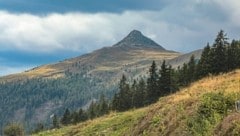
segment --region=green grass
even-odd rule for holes
[[[146,108],[142,108],[142,109],[133,110],[126,112],[115,113],[110,113],[110,114],[103,117],[92,120],[72,126],[64,127],[60,129],[54,130],[45,131],[35,135],[33,136],[59,136],[63,135],[70,136],[116,136],[122,136],[122,135],[131,133],[133,128],[138,122],[140,120],[144,117],[146,112]]]

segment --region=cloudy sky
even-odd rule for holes
[[[26,70],[30,68],[44,64],[56,62],[68,58],[77,56],[100,48],[106,46],[110,46],[120,40],[132,30],[135,29],[142,31],[142,33],[151,38],[167,49],[182,52],[187,52],[204,47],[208,41],[212,43],[218,31],[222,29],[228,34],[229,39],[240,39],[240,0],[144,0],[53,0],[0,0],[0,76],[22,71]]]

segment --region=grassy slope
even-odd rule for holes
[[[121,68],[125,65],[129,65],[130,66],[125,66],[130,69],[135,68],[135,65],[138,65],[139,67],[148,68],[149,66],[152,62],[152,60],[161,60],[165,59],[167,60],[172,59],[182,54],[176,52],[148,49],[125,50],[117,48],[110,47],[108,48],[103,48],[99,50],[97,50],[89,54],[84,55],[74,58],[66,60],[53,64],[51,64],[40,66],[24,72],[0,77],[0,82],[7,82],[23,80],[27,79],[43,77],[44,78],[57,78],[64,77],[65,75],[65,71],[69,70],[72,72],[81,71],[84,69],[77,67],[72,67],[72,65],[76,65],[75,64],[80,62],[82,63],[78,66],[91,65],[95,67],[88,73],[93,73],[115,71],[116,73],[120,73],[122,72]],[[142,62],[147,61],[144,63]]]
[[[159,135],[190,135],[187,124],[188,120],[191,116],[195,115],[198,107],[200,103],[201,97],[205,94],[211,92],[221,92],[225,95],[240,93],[240,70],[235,71],[215,77],[213,76],[208,77],[194,83],[188,87],[183,89],[177,93],[160,99],[159,102],[144,108],[120,113],[112,113],[109,115],[96,119],[75,125],[62,128],[63,129],[49,131],[38,134],[39,136],[66,135],[80,135],[78,136],[87,135],[145,135],[152,135],[150,136]],[[221,135],[221,132],[234,131],[239,131],[232,127],[234,125],[239,127],[240,123],[240,113],[235,112],[235,110],[231,110],[223,119],[216,123],[216,125],[211,128],[211,135]]]

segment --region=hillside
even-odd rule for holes
[[[145,78],[148,73],[148,69],[154,59],[159,64],[164,60],[169,60],[177,57],[181,55],[181,53],[167,50],[152,40],[143,35],[140,31],[134,30],[119,42],[110,47],[106,47],[78,57],[69,59],[53,64],[46,64],[21,73],[0,77],[0,93],[1,97],[0,102],[0,129],[9,121],[24,122],[25,128],[31,128],[38,122],[49,123],[49,116],[54,113],[61,114],[67,106],[72,109],[76,109],[80,107],[86,108],[91,101],[99,98],[100,94],[105,94],[107,98],[111,98],[117,90],[117,85],[121,76],[124,74],[128,77],[131,77],[131,81],[134,79]]]
[[[124,135],[145,135],[149,136],[168,135],[184,136],[191,135],[239,135],[240,131],[240,113],[235,111],[234,102],[240,99],[240,70],[235,70],[235,71],[217,76],[210,76],[191,84],[189,87],[183,88],[178,92],[169,96],[163,97],[156,103],[147,107],[120,113],[112,113],[103,117],[92,120],[72,126],[64,127],[60,129],[43,132],[36,135],[37,136],[42,136],[77,135],[117,135],[121,136]],[[221,112],[226,110],[226,112]],[[203,117],[199,115],[204,115]]]

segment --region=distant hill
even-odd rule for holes
[[[190,85],[190,86],[182,89],[175,94],[160,98],[160,100],[156,103],[147,107],[135,110],[131,110],[126,112],[114,113],[110,113],[109,115],[75,125],[49,131],[42,132],[34,136],[40,136],[69,135],[73,136],[82,135],[86,136],[95,135],[108,135],[121,136],[125,135],[134,136],[160,136],[188,136],[203,135],[207,136],[212,135],[222,136],[231,135],[239,135],[240,129],[239,127],[240,123],[240,113],[235,111],[234,102],[240,98],[240,92],[239,88],[240,82],[240,70],[237,70],[223,75],[207,77]],[[222,112],[226,109],[226,113]]]
[[[148,73],[148,69],[154,59],[159,64],[164,60],[170,60],[181,55],[181,53],[167,50],[149,38],[145,36],[140,32],[136,30],[132,30],[124,39],[110,47],[106,47],[78,57],[69,59],[53,64],[43,65],[21,73],[0,77],[0,93],[1,97],[0,102],[0,128],[10,121],[14,121],[25,122],[26,127],[33,127],[35,123],[42,122],[46,123],[50,121],[49,116],[54,113],[61,114],[66,107],[73,109],[81,107],[85,107],[93,100],[98,99],[100,94],[105,94],[110,99],[116,91],[120,77],[124,74],[132,80],[134,79],[145,78]]]
[[[202,57],[201,56],[203,50],[202,49],[196,50],[189,53],[184,54],[172,59],[168,60],[168,64],[172,65],[175,69],[177,66],[181,66],[185,63],[188,62],[191,56],[194,56],[196,60],[198,60]]]

